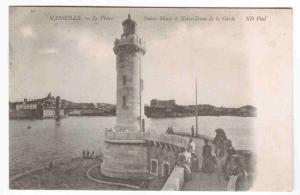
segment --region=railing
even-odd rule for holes
[[[188,146],[189,138],[176,135],[165,134],[163,133],[145,132],[147,133],[141,132],[117,132],[110,130],[106,130],[105,133],[105,140],[108,141],[141,141],[146,140],[153,141],[162,142],[175,145],[180,147],[184,147]]]
[[[213,137],[211,137],[207,135],[200,134],[192,136],[192,134],[184,131],[182,131],[178,130],[180,131],[175,131],[171,134],[174,135],[183,136],[193,138],[193,137],[195,138],[206,139],[212,142],[213,141]]]
[[[114,43],[115,48],[116,46],[125,45],[137,45],[143,48],[145,48],[145,42],[143,41],[139,38],[129,37],[131,38],[126,38],[116,39]]]
[[[114,141],[121,140],[144,140],[144,133],[140,132],[115,132],[111,130],[106,130],[105,135],[105,140],[116,140]]]
[[[189,142],[189,138],[175,135],[167,134],[160,134],[147,132],[145,135],[145,139],[148,140],[162,142],[175,145],[181,147],[185,147],[187,146]]]

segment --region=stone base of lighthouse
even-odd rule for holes
[[[105,142],[103,163],[101,165],[101,173],[106,176],[115,178],[130,179],[145,179],[149,176],[147,166],[148,159],[147,152],[147,148],[145,145],[144,140],[106,140]]]

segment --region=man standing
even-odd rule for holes
[[[191,132],[193,138],[194,136],[194,127],[192,125]]]

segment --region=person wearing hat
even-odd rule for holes
[[[227,139],[226,135],[223,129],[218,128],[218,129],[215,130],[216,134],[215,138],[214,138],[213,142],[215,145],[215,151],[216,157],[222,157],[224,156],[226,151],[224,150],[226,149],[225,142]]]

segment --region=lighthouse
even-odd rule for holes
[[[145,48],[144,43],[139,37],[136,33],[136,23],[129,14],[127,19],[122,22],[123,30],[123,34],[121,35],[121,39],[116,39],[114,46],[114,52],[116,56],[117,85],[116,116],[116,120],[115,131],[127,131],[131,132],[144,131],[144,119],[142,99],[142,87],[143,83],[141,77],[141,58],[145,53]]]
[[[134,178],[139,179],[147,178],[149,174],[149,168],[147,164],[148,160],[147,149],[144,138],[145,125],[144,120],[144,106],[142,103],[142,97],[143,83],[141,78],[142,72],[141,60],[143,55],[145,54],[145,45],[141,38],[137,35],[136,31],[137,23],[133,20],[129,14],[127,19],[122,22],[123,30],[121,37],[115,40],[113,49],[116,56],[117,87],[116,92],[116,122],[112,130],[108,130],[105,132],[103,161],[100,165],[102,174],[109,177],[128,179]]]

